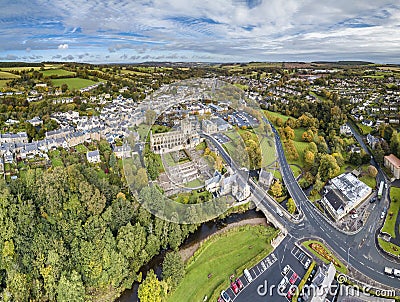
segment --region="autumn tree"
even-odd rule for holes
[[[371,177],[375,178],[377,176],[378,172],[376,168],[377,167],[372,166],[374,165],[369,165],[368,168],[368,175]]]
[[[272,193],[272,194],[274,197],[278,197],[282,196],[283,192],[282,184],[281,184],[279,180],[277,180],[271,185],[270,189]]]
[[[287,209],[290,214],[294,214],[296,210],[296,205],[293,199],[291,198],[289,198],[286,205]]]
[[[332,155],[328,154],[323,154],[321,157],[318,172],[322,181],[326,181],[331,178],[332,178],[339,173],[340,169],[339,165],[337,164],[336,160]]]

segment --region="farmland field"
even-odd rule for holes
[[[95,81],[79,78],[64,78],[60,79],[53,79],[52,82],[54,86],[59,86],[60,88],[63,83],[67,84],[69,89],[80,89],[91,85],[97,83]]]
[[[67,76],[74,76],[75,74],[74,72],[66,71],[68,70],[58,69],[47,69],[49,70],[42,71],[42,74],[47,77],[54,76],[60,76],[58,77]]]
[[[0,71],[0,79],[12,79],[19,78],[19,76],[8,72],[2,71]]]
[[[7,82],[9,82],[9,80],[0,80],[0,88],[3,88],[7,86]]]

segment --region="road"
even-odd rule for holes
[[[351,267],[379,283],[383,284],[392,288],[400,289],[400,279],[391,278],[383,274],[383,270],[384,266],[399,268],[400,267],[396,262],[388,260],[386,257],[382,256],[375,245],[375,230],[379,228],[381,224],[380,215],[383,209],[388,204],[388,189],[384,190],[382,201],[376,202],[373,206],[373,210],[367,220],[365,225],[361,231],[354,235],[349,235],[339,231],[333,227],[319,211],[315,209],[295,179],[286,159],[279,135],[275,128],[271,125],[275,136],[276,150],[283,180],[291,195],[303,215],[301,224],[296,223],[284,217],[280,217],[276,212],[276,202],[266,195],[265,192],[252,182],[250,182],[251,190],[256,200],[264,205],[271,213],[277,221],[287,229],[289,239],[294,238],[299,239],[307,237],[313,237],[322,239],[329,246],[344,260],[348,259]],[[247,174],[234,163],[229,155],[221,145],[213,138],[209,137],[212,141],[225,161],[229,164],[234,171],[238,171],[240,175]],[[376,165],[378,169],[378,180],[386,180],[378,165]],[[366,147],[364,143],[360,146]],[[280,244],[285,244],[285,240]]]

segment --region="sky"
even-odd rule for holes
[[[342,0],[153,0],[0,0],[0,61],[26,61],[30,62],[53,61],[69,61],[93,63],[129,63],[151,61],[241,62],[256,61],[272,61],[363,60],[381,63],[400,63],[400,1],[364,0],[360,1]]]

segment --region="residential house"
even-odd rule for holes
[[[395,156],[394,154],[390,154],[390,155],[384,157],[384,166],[388,168],[392,173],[395,179],[400,179],[400,159]]]
[[[89,163],[97,163],[101,162],[100,157],[100,155],[99,150],[96,150],[92,151],[88,151],[86,155],[87,159]]]

